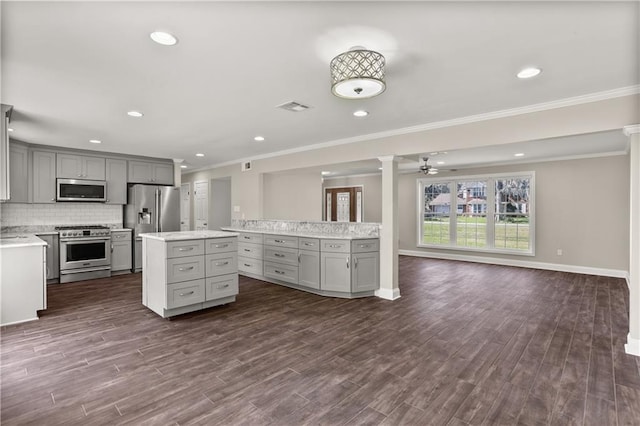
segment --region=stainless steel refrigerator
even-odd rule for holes
[[[128,191],[127,205],[125,207],[125,227],[133,229],[135,241],[132,247],[132,261],[133,269],[136,273],[142,270],[142,247],[140,233],[147,233],[180,231],[180,187],[174,187],[137,184],[129,186]]]

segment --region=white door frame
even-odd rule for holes
[[[186,231],[191,230],[190,223],[190,215],[191,193],[191,184],[189,182],[180,184],[180,231]]]

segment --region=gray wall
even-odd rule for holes
[[[322,184],[321,175],[317,173],[299,173],[287,174],[264,174],[263,179],[263,219],[304,220],[317,221],[322,220]]]
[[[222,227],[231,225],[231,213],[232,209],[231,202],[231,178],[224,178],[222,179],[213,179],[210,181],[209,214],[209,225],[208,229],[219,230]]]

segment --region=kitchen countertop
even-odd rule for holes
[[[364,236],[354,236],[346,234],[320,233],[308,232],[274,231],[256,230],[236,228],[227,227],[223,227],[222,230],[233,232],[255,233],[271,235],[282,235],[308,238],[327,239],[343,239],[350,240],[373,239],[377,239],[380,237]]]
[[[9,248],[13,248],[33,246],[46,246],[47,243],[33,234],[26,234],[15,233],[11,234],[2,234],[0,237],[0,249]]]
[[[140,237],[164,241],[169,241],[192,240],[214,238],[237,237],[239,233],[208,230],[203,230],[201,231],[183,231],[140,234]]]
[[[130,228],[113,228],[112,227],[111,232],[119,232],[128,231],[132,231],[132,229]]]

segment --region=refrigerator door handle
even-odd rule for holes
[[[161,202],[160,198],[161,194],[159,189],[154,190],[155,196],[155,205],[156,215],[155,232],[163,232],[160,228],[160,222],[161,224],[160,216],[161,212],[160,211]]]

